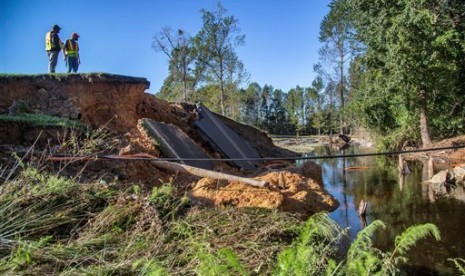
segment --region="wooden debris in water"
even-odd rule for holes
[[[365,217],[366,213],[367,206],[367,202],[366,202],[362,199],[360,202],[358,210],[358,215],[361,217]]]

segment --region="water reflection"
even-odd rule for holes
[[[349,228],[349,238],[343,242],[342,250],[346,250],[350,245],[351,241],[364,226],[364,221],[359,218],[357,211],[361,200],[368,202],[366,217],[367,224],[377,219],[383,221],[388,228],[374,236],[374,245],[385,251],[392,251],[394,238],[409,226],[425,223],[433,223],[440,229],[442,240],[438,242],[431,239],[427,239],[417,244],[410,252],[408,256],[411,264],[415,269],[411,270],[411,274],[425,273],[432,275],[447,275],[454,272],[452,262],[446,260],[450,258],[465,257],[465,240],[463,236],[465,217],[465,195],[462,187],[456,187],[455,198],[437,198],[430,186],[422,182],[431,178],[434,173],[433,159],[426,159],[421,162],[407,162],[410,173],[405,175],[398,167],[398,157],[391,158],[367,156],[355,158],[316,159],[315,162],[321,165],[325,185],[329,193],[336,197],[342,205],[329,215],[342,227]],[[350,147],[342,151],[335,152],[326,147],[317,147],[308,156],[348,155],[371,152],[374,150],[354,147]],[[350,167],[368,167],[362,170],[346,170]]]

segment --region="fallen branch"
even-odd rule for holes
[[[237,176],[208,170],[168,161],[158,160],[152,160],[156,157],[146,154],[135,154],[133,155],[114,155],[106,156],[105,159],[122,160],[128,160],[142,158],[147,158],[151,163],[160,168],[172,171],[190,174],[201,177],[216,179],[222,179],[230,181],[235,181],[247,184],[252,186],[259,187],[267,187],[271,185],[267,181],[263,181],[247,178]],[[61,161],[81,161],[96,160],[100,157],[86,156],[82,157],[68,156],[53,156],[47,159],[52,162]]]
[[[165,161],[157,160],[152,160],[151,163],[157,167],[172,171],[191,174],[197,176],[215,179],[221,179],[231,181],[236,181],[253,186],[258,187],[265,187],[269,186],[269,183],[265,181],[261,181],[249,178],[246,178],[228,174],[213,171],[199,168],[177,163]]]

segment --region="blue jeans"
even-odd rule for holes
[[[68,56],[67,59],[67,61],[68,73],[72,72],[70,71],[77,72],[78,70],[79,65],[78,58],[79,57],[72,57]]]

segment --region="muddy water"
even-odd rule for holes
[[[323,170],[323,180],[328,191],[339,200],[341,206],[329,215],[343,228],[349,228],[349,237],[341,246],[342,251],[346,250],[352,240],[363,227],[365,221],[361,220],[357,214],[358,205],[361,200],[368,202],[366,217],[366,224],[376,220],[382,220],[388,228],[379,231],[374,238],[374,245],[384,251],[392,252],[395,237],[408,227],[416,224],[433,223],[440,229],[442,241],[438,241],[430,238],[421,241],[408,252],[409,266],[404,268],[411,275],[458,275],[454,265],[448,258],[465,258],[465,196],[462,188],[455,189],[453,197],[445,198],[437,198],[427,184],[422,184],[422,180],[426,180],[434,173],[434,169],[427,165],[428,161],[422,162],[408,163],[411,173],[405,176],[399,175],[397,168],[398,158],[361,157],[357,158],[319,159],[313,160],[321,165]],[[373,150],[350,147],[345,150],[331,150],[327,147],[318,147],[306,156],[346,155],[360,153],[373,152]],[[344,169],[353,166],[363,167],[358,170],[352,170]]]

